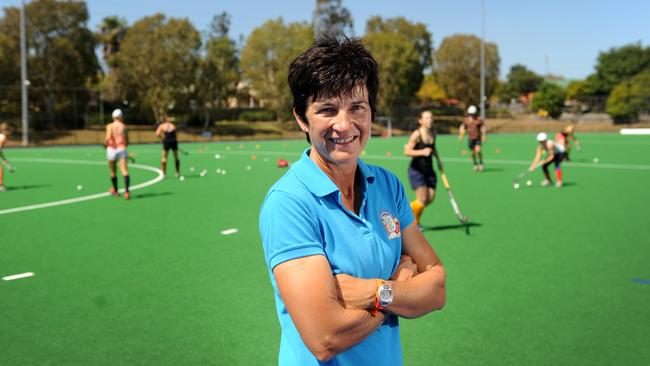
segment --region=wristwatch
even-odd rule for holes
[[[388,306],[392,303],[393,299],[393,295],[392,288],[388,283],[382,281],[379,285],[377,290],[378,308],[382,309]]]

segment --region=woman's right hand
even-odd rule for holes
[[[418,273],[416,264],[412,260],[412,258],[406,255],[402,255],[397,269],[394,275],[389,280],[400,282],[398,281],[404,281],[409,279],[417,275]]]

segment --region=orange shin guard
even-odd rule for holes
[[[420,224],[420,219],[422,214],[425,207],[425,205],[418,200],[417,199],[410,202],[410,206],[414,214],[416,221],[417,224]]]

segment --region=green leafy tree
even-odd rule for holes
[[[116,67],[116,60],[115,56],[119,50],[128,29],[128,24],[126,20],[117,16],[104,17],[99,25],[95,37],[101,47],[104,64],[106,69],[103,76],[99,82],[99,90],[103,101],[107,101],[116,104],[121,100],[124,93],[120,83],[119,68]]]
[[[443,39],[440,47],[435,55],[435,71],[439,82],[449,97],[458,99],[466,105],[471,104],[478,104],[480,99],[480,38],[473,35],[453,35]],[[485,45],[486,85],[486,94],[488,98],[492,95],[497,85],[500,60],[497,45],[486,41]]]
[[[546,82],[541,85],[539,90],[535,93],[531,105],[531,109],[536,112],[540,110],[546,111],[553,118],[558,118],[561,114],[565,99],[566,94],[563,88],[555,84]]]
[[[501,102],[508,103],[519,98],[520,94],[511,88],[513,87],[509,83],[497,81],[497,85],[494,92]]]
[[[608,98],[606,110],[609,115],[613,118],[615,122],[632,122],[638,120],[640,112],[646,112],[650,111],[650,69],[640,73],[630,80],[624,81],[615,86]]]
[[[197,100],[204,119],[204,128],[208,127],[211,121],[210,112],[216,108],[222,108],[227,106],[228,97],[236,96],[238,83],[240,79],[238,51],[234,41],[228,35],[230,27],[230,17],[226,12],[213,16],[205,47],[205,54],[199,61],[197,76]]]
[[[537,90],[543,82],[543,78],[525,67],[525,65],[517,64],[512,66],[507,77],[507,82],[512,90],[520,95],[526,95]]]
[[[366,26],[366,35],[377,33],[399,33],[411,42],[418,56],[418,61],[421,67],[422,71],[426,70],[432,66],[433,52],[433,48],[432,35],[427,29],[425,24],[421,23],[413,23],[402,17],[383,19],[376,15],[368,20]]]
[[[567,85],[566,92],[566,96],[567,100],[579,100],[580,98],[583,94],[584,85],[585,81],[583,80],[573,80]]]
[[[424,71],[430,68],[432,57],[432,46],[431,35],[423,23],[412,23],[401,17],[385,19],[374,17],[368,20],[366,27],[366,33],[363,39],[379,63],[379,77],[381,86],[378,98],[378,107],[381,113],[397,118],[398,122],[407,111],[408,107],[420,89],[424,79]]]
[[[583,92],[587,95],[608,95],[614,87],[623,81],[628,80],[642,71],[650,68],[650,47],[644,47],[640,43],[627,45],[617,48],[611,48],[608,52],[600,52],[596,67],[596,72],[588,77],[585,83]]]
[[[421,86],[422,78],[421,68],[418,62],[418,55],[412,43],[405,37],[398,33],[378,32],[365,35],[364,39],[379,64],[379,78],[381,86],[378,97],[378,108],[380,113],[395,118],[400,118],[402,114],[402,109],[407,103],[410,97],[414,96]]]
[[[95,41],[91,31],[87,28],[88,12],[85,2],[38,0],[27,3],[25,11],[28,22],[26,38],[28,50],[28,78],[30,82],[30,109],[37,111],[44,111],[45,120],[36,120],[32,126],[39,128],[45,127],[44,122],[50,127],[74,127],[81,121],[71,119],[72,111],[85,105],[90,95],[82,90],[96,83],[99,66],[94,52]],[[13,86],[12,94],[19,93],[20,85],[20,30],[19,26],[20,20],[19,9],[15,7],[6,7],[4,17],[0,19],[0,52],[3,60],[0,64],[0,84]],[[12,100],[19,100],[19,98],[7,96]],[[81,112],[77,117],[81,119]]]
[[[650,69],[647,69],[634,77],[631,81],[631,93],[633,97],[632,102],[633,106],[637,111],[639,113],[645,112],[646,113],[650,112]]]
[[[314,14],[314,36],[317,37],[324,34],[345,35],[353,35],[353,20],[351,14],[348,9],[342,6],[342,0],[316,0],[316,8]]]
[[[125,91],[125,98],[151,111],[157,121],[161,121],[168,110],[175,108],[177,104],[188,102],[196,87],[195,83],[198,58],[201,43],[200,34],[187,19],[167,18],[162,13],[142,18],[132,25],[127,32],[116,55],[116,65],[119,70],[119,81]]]
[[[103,18],[99,26],[99,30],[95,35],[97,40],[102,46],[102,54],[105,61],[110,65],[112,60],[112,56],[118,52],[122,41],[128,28],[128,24],[125,19],[117,16],[110,16]]]
[[[637,115],[632,103],[631,82],[626,80],[614,87],[607,100],[606,111],[616,123],[629,122],[635,119]]]
[[[285,24],[282,18],[266,21],[263,25],[253,30],[246,42],[241,55],[241,68],[244,79],[250,82],[252,90],[263,105],[275,111],[278,118],[290,118],[291,114],[292,97],[287,82],[289,64],[313,42],[312,29],[308,23],[293,23]]]
[[[417,92],[416,95],[420,98],[426,101],[433,101],[448,98],[440,86],[435,79],[435,74],[430,73],[426,74],[423,82],[420,88]]]

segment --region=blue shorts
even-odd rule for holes
[[[474,150],[475,146],[481,146],[481,138],[477,138],[479,139],[468,139],[468,146],[470,150]]]
[[[408,175],[411,186],[414,190],[418,188],[423,186],[430,187],[435,189],[437,184],[437,177],[436,172],[432,170],[429,174],[425,174],[411,167],[409,167],[408,171]]]

